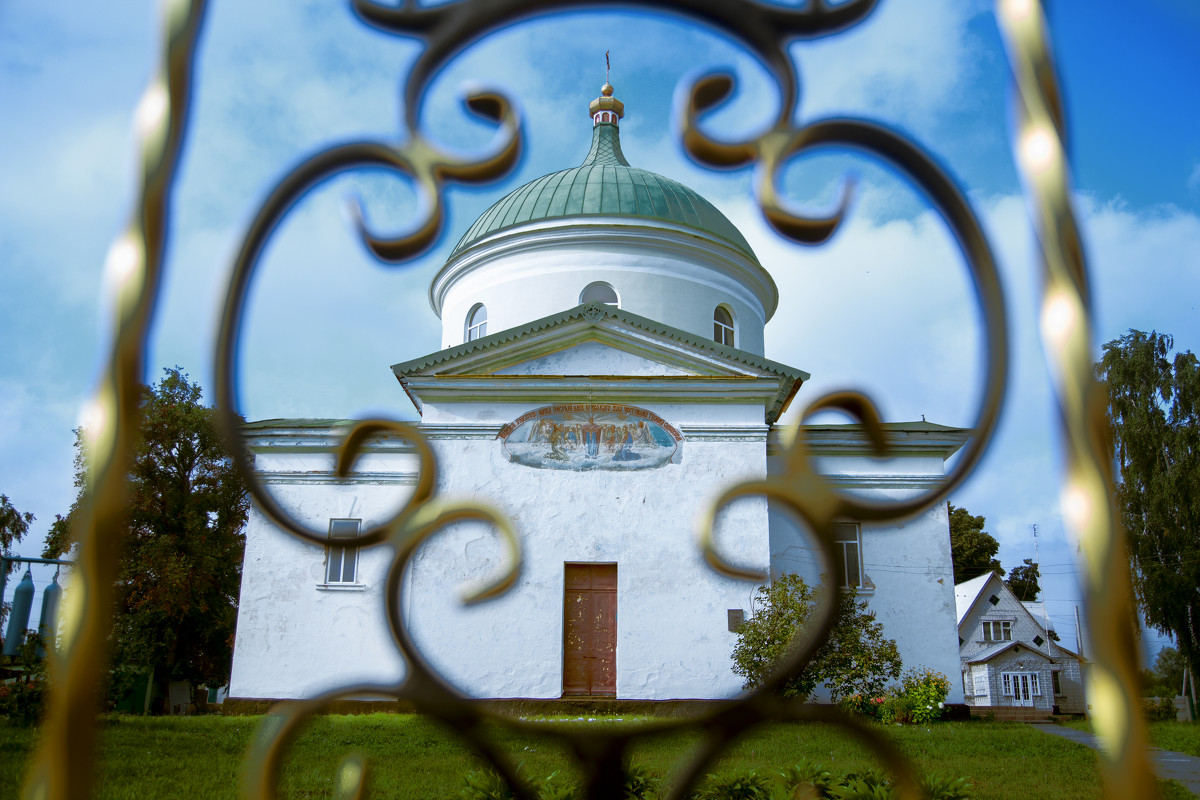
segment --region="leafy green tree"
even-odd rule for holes
[[[1187,665],[1181,653],[1175,647],[1164,647],[1157,655],[1153,669],[1143,671],[1144,687],[1144,695],[1148,697],[1174,697],[1179,694],[1183,683],[1184,670]]]
[[[228,682],[244,545],[244,528],[249,506],[247,491],[213,426],[214,410],[201,405],[201,390],[179,367],[167,370],[157,386],[144,388],[141,400],[142,433],[130,475],[131,489],[125,545],[117,580],[113,635],[113,672],[119,675],[138,665],[153,669],[153,679],[163,687],[168,680],[186,680],[195,685],[221,686]],[[77,516],[86,477],[85,439],[76,432],[76,485],[81,492],[70,512],[53,524],[44,555],[55,558],[71,547],[72,521]]]
[[[9,553],[13,545],[20,540],[28,531],[29,525],[35,518],[32,513],[18,511],[10,502],[7,496],[0,494],[0,552]],[[10,603],[0,603],[0,632],[7,617]],[[12,573],[18,566],[13,563],[8,565],[8,571]]]
[[[1035,601],[1041,591],[1039,582],[1040,576],[1039,566],[1029,558],[1025,558],[1021,566],[1013,568],[1005,582],[1020,601]]]
[[[876,621],[865,600],[858,600],[852,590],[838,591],[836,617],[830,635],[801,673],[790,678],[783,686],[782,696],[808,699],[819,685],[826,685],[833,701],[857,693],[866,696],[877,696],[883,693],[889,681],[898,677],[902,666],[895,641],[884,637],[882,624]],[[753,604],[754,614],[737,630],[737,642],[732,653],[734,673],[746,678],[743,688],[752,689],[763,684],[781,658],[789,651],[794,634],[805,626],[817,604],[816,591],[797,575],[787,575],[757,589]]]
[[[985,517],[971,515],[966,509],[948,504],[950,524],[950,533],[954,578],[954,583],[958,584],[992,571],[1003,577],[1005,571],[996,557],[999,547],[998,541],[983,529],[986,523]]]
[[[1149,626],[1172,636],[1193,672],[1200,668],[1200,364],[1190,350],[1170,356],[1175,341],[1170,335],[1134,330],[1104,345],[1097,372],[1106,385],[1117,478],[1115,493],[1121,520],[1127,533],[1131,572],[1138,606]]]

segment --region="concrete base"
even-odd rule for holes
[[[1024,722],[1050,720],[1053,715],[1051,710],[1028,707],[1004,706],[970,706],[970,713],[973,718],[983,718],[994,719],[998,721],[1017,721]]]

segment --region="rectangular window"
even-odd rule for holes
[[[1012,688],[1012,673],[1002,673],[1003,693],[1006,696],[1012,696],[1013,693]]]
[[[1029,673],[1029,679],[1031,687],[1031,692],[1033,696],[1041,696],[1040,687],[1040,675],[1037,673]]]
[[[842,588],[857,588],[862,586],[861,571],[861,549],[860,528],[857,523],[845,523],[837,522],[833,524],[834,548],[834,558],[836,574],[835,584]]]
[[[329,533],[330,544],[327,549],[326,583],[352,583],[356,582],[358,548],[353,546],[337,545],[338,540],[353,539],[359,535],[361,524],[360,519],[331,519]]]
[[[1056,670],[1052,672],[1052,681],[1053,691],[1056,696],[1064,694],[1062,690],[1061,681],[1061,672]]]
[[[992,620],[983,622],[983,632],[984,640],[990,642],[1003,642],[1012,640],[1012,621],[1006,620]]]

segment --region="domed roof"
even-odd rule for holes
[[[646,170],[632,167],[622,154],[616,121],[595,123],[590,151],[580,166],[545,175],[519,188],[502,198],[481,215],[457,243],[450,257],[456,256],[477,241],[497,231],[531,222],[572,217],[611,216],[636,217],[675,223],[713,235],[725,241],[757,263],[757,258],[741,233],[718,209],[693,190],[676,181]]]

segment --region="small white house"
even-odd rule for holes
[[[592,145],[582,165],[542,177],[502,197],[468,229],[430,285],[430,302],[442,322],[442,350],[391,367],[439,460],[438,497],[486,501],[513,519],[524,549],[524,567],[513,589],[488,604],[462,607],[459,589],[492,575],[502,562],[496,540],[482,524],[461,525],[432,537],[416,554],[401,586],[401,612],[422,652],[447,678],[475,696],[497,698],[612,697],[634,699],[719,698],[740,691],[729,657],[756,585],[723,577],[705,564],[695,538],[697,516],[730,483],[767,476],[779,453],[777,421],[809,375],[764,357],[763,330],[779,302],[776,285],[738,229],[698,193],[668,178],[629,165],[620,149],[618,122],[624,110],[608,85],[591,105]],[[255,508],[249,516],[230,700],[305,697],[353,681],[396,681],[405,669],[385,625],[384,577],[391,553],[345,545],[345,538],[389,516],[416,485],[416,456],[410,444],[391,437],[372,444],[349,481],[334,479],[332,454],[346,423],[326,418],[253,422],[244,429],[260,475],[281,503],[312,527],[329,530],[329,546],[315,547],[279,533]],[[947,511],[942,504],[905,523],[873,527],[842,524],[834,584],[859,589],[898,646],[905,664],[955,673],[954,598]],[[880,499],[914,496],[943,480],[946,460],[967,440],[970,432],[919,421],[886,426],[896,458],[876,461],[860,428],[844,425],[809,426],[803,433],[838,486]],[[798,572],[817,581],[811,541],[763,498],[738,501],[718,521],[718,545],[729,561],[767,573]]]
[[[955,586],[962,680],[966,702],[979,712],[990,709],[1003,717],[1043,716],[1053,713],[1085,713],[1081,657],[1060,645],[1053,637],[1054,630],[1048,618],[1036,603],[1020,601],[996,573],[990,572]]]

